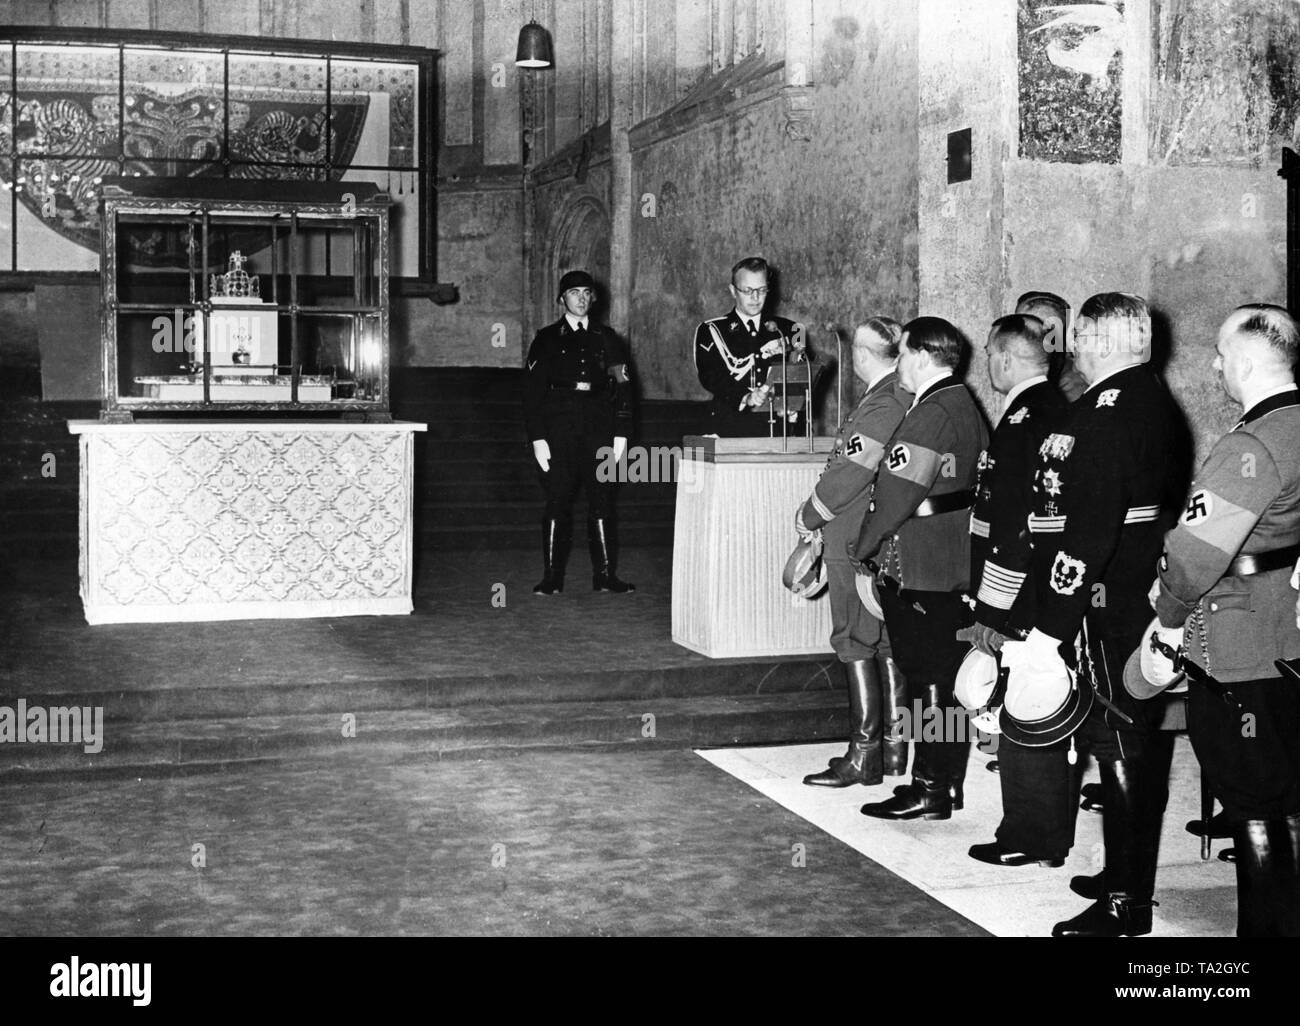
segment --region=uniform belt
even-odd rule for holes
[[[550,390],[586,392],[598,391],[598,387],[597,383],[581,381],[553,381],[550,382]]]
[[[1230,563],[1225,576],[1249,576],[1284,568],[1291,569],[1300,557],[1300,545],[1294,545],[1287,548],[1261,553],[1239,555]]]
[[[919,505],[913,515],[917,517],[923,517],[969,509],[973,505],[976,494],[974,488],[927,498]]]

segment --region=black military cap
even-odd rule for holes
[[[594,291],[595,287],[594,279],[584,270],[572,270],[564,274],[561,279],[559,285],[557,299],[562,298],[563,294],[570,289],[586,287]]]

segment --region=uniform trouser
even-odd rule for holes
[[[1219,799],[1229,820],[1236,821],[1281,819],[1300,813],[1300,686],[1280,678],[1233,683],[1230,687],[1243,709],[1239,713],[1205,688],[1191,684],[1188,695],[1188,727],[1190,739],[1212,793]]]
[[[608,452],[613,443],[613,420],[609,398],[592,393],[552,391],[549,395],[545,419],[546,439],[551,452],[550,470],[542,475],[546,500],[545,519],[571,522],[572,509],[578,488],[585,485],[589,519],[607,519],[612,511],[613,468],[612,459],[602,474],[602,461],[598,453],[603,447]]]
[[[919,699],[927,709],[932,699],[942,715],[943,729],[925,729],[925,724],[912,724],[911,734],[915,744],[913,782],[936,790],[963,779],[969,752],[970,733],[966,712],[954,698],[955,675],[970,646],[955,639],[955,632],[971,625],[973,615],[957,593],[908,591],[906,602],[889,589],[880,589],[880,596],[894,659],[907,681],[912,708]],[[925,609],[924,615],[912,607],[913,600]]]
[[[1103,788],[1103,839],[1106,851],[1105,876],[1107,891],[1112,894],[1125,894],[1142,902],[1153,898],[1161,827],[1168,796],[1168,780],[1173,751],[1173,732],[1161,730],[1119,730],[1107,725],[1104,707],[1097,702],[1074,737],[1079,756],[1075,772],[1081,774],[1084,761],[1089,754],[1098,762]],[[1069,783],[1066,795],[1072,803],[1078,792],[1077,777]]]
[[[1044,858],[1064,858],[1074,844],[1076,814],[1078,810],[1076,774],[1068,759],[1070,740],[1039,748],[1021,746],[1002,736],[997,749],[1003,816],[995,835],[997,841],[1006,849]]]
[[[849,561],[826,558],[825,563],[827,571],[832,630],[830,638],[831,646],[841,662],[852,662],[875,659],[878,653],[883,659],[892,655],[888,634],[882,621],[873,616],[863,605],[857,591],[857,573]]]

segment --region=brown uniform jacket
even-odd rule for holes
[[[955,375],[949,375],[928,386],[904,418],[886,446],[863,525],[849,556],[860,561],[871,558],[906,589],[918,591],[957,592],[969,588],[970,560],[969,510],[975,487],[980,454],[988,445],[988,431],[983,417],[969,391]],[[961,493],[970,498],[952,511],[924,515],[927,500],[960,502]]]

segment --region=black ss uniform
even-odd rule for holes
[[[633,398],[626,349],[613,330],[589,320],[587,329],[575,330],[565,316],[538,331],[531,345],[526,360],[524,401],[526,427],[530,441],[546,440],[551,452],[550,470],[544,474],[547,519],[569,523],[578,484],[586,485],[589,518],[604,519],[611,515],[613,474],[597,475],[601,460],[599,449],[612,447],[614,436],[630,437],[632,425]]]
[[[1048,435],[1058,430],[1068,415],[1068,403],[1059,390],[1045,378],[1019,392],[1004,411],[982,459],[971,521],[971,578],[976,622],[1013,637],[1011,623],[1032,622],[1036,584],[1032,575],[1033,546],[1027,523],[1034,502],[1034,477],[1042,444]],[[1002,737],[998,749],[1003,818],[995,836],[1004,849],[1044,858],[1064,857],[1073,844],[1075,806],[1069,791],[1071,777],[1066,756],[1068,741],[1044,748],[1023,747]]]
[[[1034,610],[1024,623],[1062,641],[1063,657],[1075,663],[1074,641],[1082,629],[1079,673],[1131,723],[1097,701],[1074,739],[1097,759],[1103,783],[1103,831],[1106,854],[1105,883],[1108,893],[1148,906],[1153,894],[1160,825],[1167,798],[1173,735],[1158,728],[1164,713],[1162,701],[1135,701],[1123,687],[1124,663],[1140,642],[1152,615],[1147,594],[1156,575],[1165,531],[1182,509],[1189,449],[1181,415],[1165,387],[1144,364],[1121,370],[1092,385],[1071,407],[1067,424],[1044,439],[1034,480],[1034,511],[1028,520],[1033,539]],[[1054,800],[1073,805],[1073,786]]]
[[[712,394],[707,431],[723,437],[767,437],[769,433],[769,412],[766,404],[755,410],[740,411],[740,404],[751,388],[765,384],[769,367],[780,367],[780,341],[784,338],[787,352],[791,351],[795,323],[787,318],[768,316],[758,318],[757,332],[752,335],[738,312],[733,309],[728,315],[702,322],[695,332],[693,347],[695,365],[700,383]],[[802,430],[801,420],[796,420],[786,431]],[[769,356],[762,356],[763,347],[768,347]],[[780,422],[775,424],[775,433],[780,434]]]

